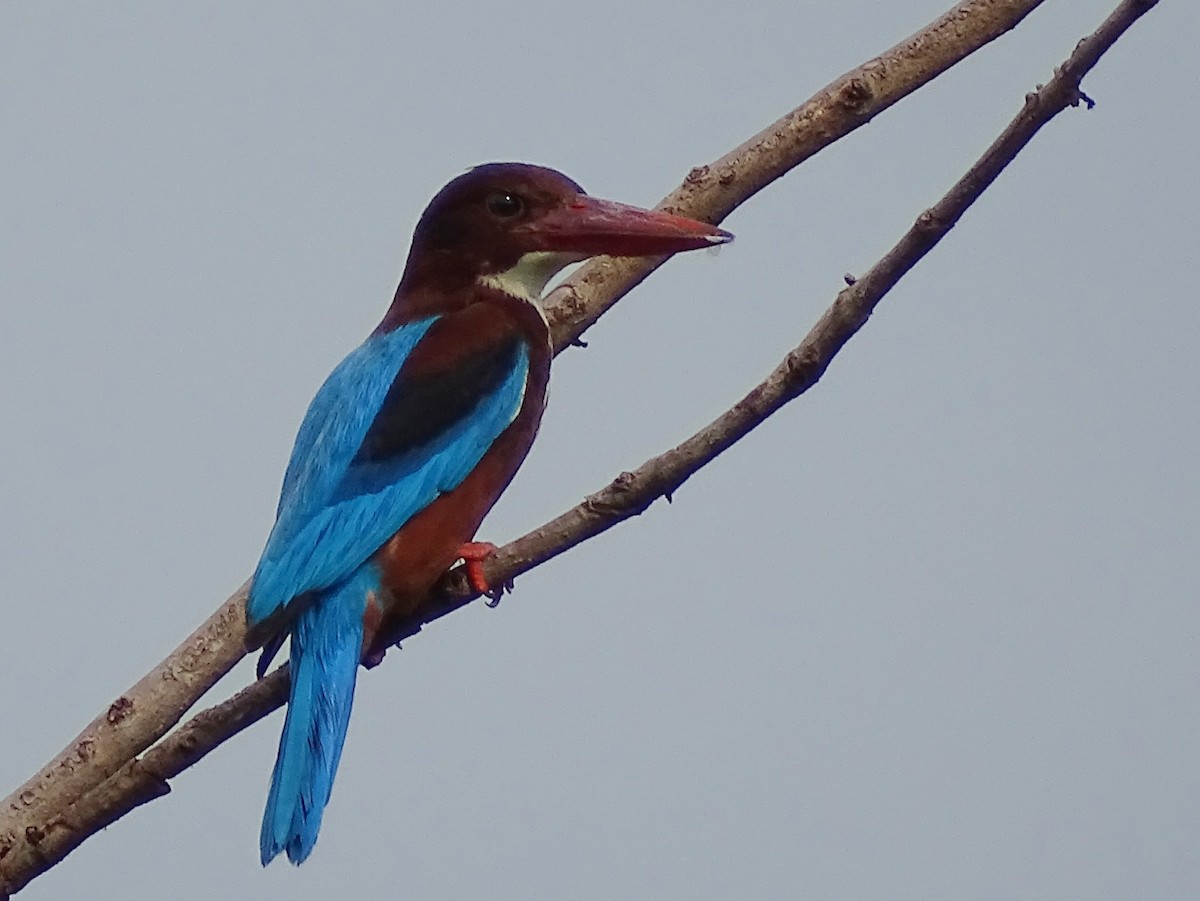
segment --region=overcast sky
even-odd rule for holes
[[[1187,0],[1167,0],[1119,42],[1083,85],[1098,105],[1056,119],[928,258],[895,289],[814,390],[646,514],[524,577],[497,611],[475,605],[433,626],[362,678],[339,778],[316,851],[304,867],[258,867],[257,830],[283,715],[276,713],[175,781],[173,792],[94,837],[21,898],[324,899],[882,899],[1200,897],[1200,365],[1200,189],[1194,60],[1200,10]],[[456,3],[0,3],[0,680],[4,681],[0,794],[19,784],[192,629],[249,574],[267,534],[293,435],[311,395],[332,366],[370,331],[390,300],[416,216],[441,184],[475,163],[512,158],[556,166],[600,196],[652,205],[688,171],[730,149],[852,66],[905,38],[951,3]],[[673,260],[559,360],[540,443],[480,535],[498,543],[519,535],[706,423],[770,370],[834,298],[845,272],[862,272],[962,173],[1114,0],[1051,0],[1018,29],[791,174],[729,218],[735,245]],[[217,688],[217,701],[254,677],[248,660]]]

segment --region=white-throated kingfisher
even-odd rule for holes
[[[543,413],[552,349],[541,297],[548,281],[566,265],[597,255],[660,255],[724,244],[732,235],[699,221],[592,198],[566,176],[549,169],[514,162],[479,166],[452,181],[434,197],[416,227],[407,264],[393,301],[376,330],[338,365],[316,394],[299,429],[284,481],[274,526],[253,577],[247,603],[248,648],[264,647],[259,676],[286,638],[290,638],[290,698],[261,829],[261,858],[264,866],[283,850],[294,864],[306,859],[315,844],[345,739],[359,664],[381,658],[392,626],[417,611],[438,578],[462,557],[476,591],[487,589],[479,562],[492,547],[472,541],[480,522],[515,474],[531,445]]]

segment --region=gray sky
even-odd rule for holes
[[[339,897],[536,899],[927,898],[1187,898],[1200,896],[1200,489],[1197,117],[1194,112],[1196,4],[1174,0],[1147,15],[1084,83],[1098,107],[1056,119],[932,255],[894,291],[816,389],[647,514],[523,578],[496,612],[477,606],[436,624],[362,679],[339,779],[316,852],[304,867],[259,869],[256,836],[282,715],[239,737],[174,783],[175,792],[105,831],[21,895],[32,900],[82,897],[312,899]],[[294,430],[320,380],[372,328],[391,297],[414,220],[439,185],[475,162],[513,158],[557,166],[598,195],[645,205],[846,70],[922,26],[951,2],[697,3],[525,4],[7,3],[0,6],[0,553],[6,616],[0,639],[5,719],[0,792],[17,785],[204,618],[251,570],[267,533]],[[862,272],[960,174],[1113,2],[1052,0],[1018,30],[793,173],[731,217],[733,247],[674,260],[559,360],[542,437],[480,537],[509,540],[703,425],[775,365],[833,298],[844,272]],[[218,687],[217,700],[253,678],[247,662]]]

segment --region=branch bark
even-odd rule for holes
[[[189,707],[242,657],[244,585],[171,655],[110,706],[53,761],[6,800],[0,815],[0,900],[58,862],[90,835],[141,804],[170,792],[168,780],[232,736],[282,704],[287,696],[286,666],[225,702],[198,714],[140,758],[136,757],[175,726]],[[965,211],[1046,122],[1081,99],[1079,80],[1133,22],[1156,4],[1158,0],[1125,0],[1095,33],[1083,41],[1046,86],[1027,96],[1024,108],[977,163],[864,277],[843,290],[801,344],[761,383],[722,416],[677,447],[628,472],[569,511],[501,549],[484,566],[491,584],[501,584],[645,509],[660,496],[669,497],[689,477],[788,402],[816,383],[840,348],[858,331],[887,291],[951,229]],[[715,222],[779,176],[1020,22],[1041,1],[993,2],[964,2],[908,40],[838,79],[800,107],[712,165],[696,168],[660,206]],[[552,299],[551,318],[559,351],[662,262],[600,260],[581,269]],[[407,629],[402,638],[474,599],[461,572],[445,578],[438,596]]]

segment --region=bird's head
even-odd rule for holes
[[[732,240],[732,234],[696,220],[590,197],[572,180],[552,169],[517,163],[494,163],[479,166],[451,181],[433,198],[416,227],[401,290],[439,282],[446,284],[482,283],[522,298],[537,300],[550,278],[568,264],[601,254],[620,256],[652,256],[714,246]]]

